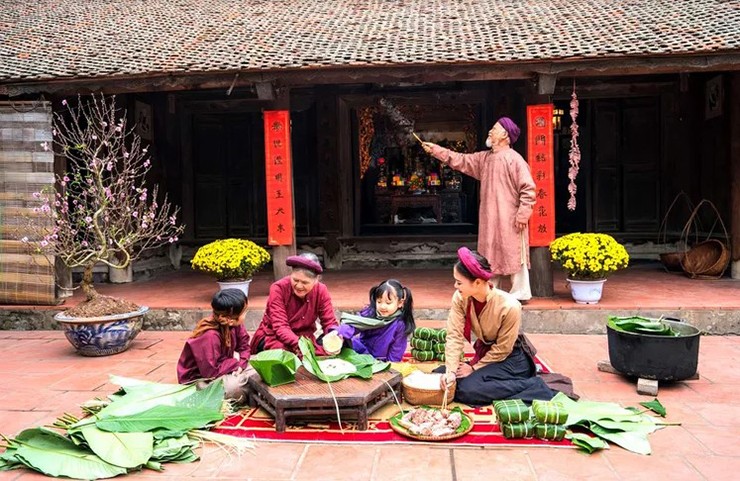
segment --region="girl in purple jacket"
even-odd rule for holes
[[[412,333],[415,328],[412,293],[409,288],[403,286],[398,280],[389,279],[370,289],[369,294],[369,304],[357,315],[342,313],[341,318],[341,324],[336,330],[337,334],[346,340],[344,344],[361,354],[369,354],[377,359],[396,362],[401,361],[408,344],[408,335]]]

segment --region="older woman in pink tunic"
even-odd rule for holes
[[[316,320],[320,323],[323,334],[336,329],[338,325],[329,293],[325,285],[320,282],[320,275],[323,271],[316,255],[305,253],[298,256],[290,256],[285,263],[292,268],[291,274],[273,283],[270,289],[264,316],[252,339],[251,348],[252,353],[273,349],[283,349],[301,356],[298,341],[301,336],[312,340],[318,354],[323,355],[325,350],[317,343],[314,333],[317,329]]]
[[[430,142],[422,144],[425,151],[449,166],[480,181],[479,230],[477,250],[489,260],[494,276],[491,280],[496,288],[502,276],[511,276],[512,285],[511,294],[521,302],[531,299],[528,270],[529,264],[529,246],[526,228],[535,203],[535,186],[527,162],[509,146],[519,138],[520,130],[510,118],[503,117],[497,121],[489,132],[486,144],[492,150],[466,154],[457,153]]]

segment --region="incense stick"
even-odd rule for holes
[[[413,132],[410,133],[422,144],[425,143]]]

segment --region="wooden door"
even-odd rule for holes
[[[229,237],[254,237],[265,236],[265,208],[263,151],[261,125],[256,125],[256,114],[195,114],[193,118],[192,140],[193,190],[193,208],[194,234],[196,239],[213,239]]]
[[[658,97],[598,100],[594,101],[592,130],[593,134],[593,232],[652,234],[657,231],[659,224],[659,203],[660,127],[660,117]]]

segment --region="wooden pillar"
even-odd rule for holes
[[[285,263],[286,259],[296,253],[295,220],[295,189],[291,186],[291,192],[293,193],[292,226],[292,241],[290,245],[281,245],[273,246],[272,251],[272,257],[274,278],[277,280],[289,275],[290,269]],[[273,85],[261,83],[256,85],[258,96],[261,98],[268,99],[273,96],[275,98],[270,107],[271,110],[290,110],[290,93],[288,88],[283,88],[275,89]],[[289,181],[292,186],[294,179],[293,168],[291,166],[291,178]],[[293,154],[291,154],[291,163]],[[291,138],[291,146],[293,145]]]
[[[553,297],[554,293],[552,264],[548,247],[530,247],[530,284],[533,297]],[[548,74],[539,74],[537,84],[537,92],[533,91],[525,96],[526,104],[536,104],[551,103],[550,97],[554,92],[556,81],[556,76]],[[522,137],[526,138],[526,121],[524,124]],[[529,154],[527,151],[525,157],[530,165],[533,159],[529,158]]]
[[[730,108],[730,173],[731,181],[730,204],[731,256],[731,275],[733,279],[740,279],[740,73],[734,72],[730,77],[729,101],[724,103]]]

